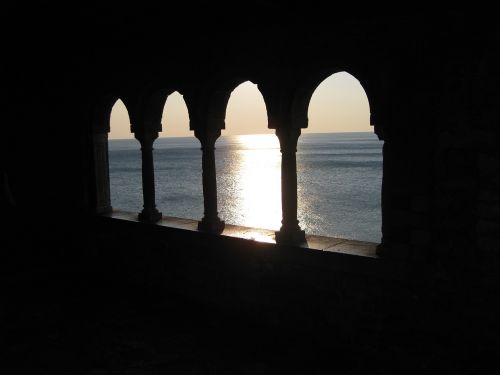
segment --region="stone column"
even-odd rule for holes
[[[215,233],[220,233],[223,231],[225,224],[218,216],[217,205],[217,184],[216,177],[215,154],[214,155],[216,141],[221,134],[221,129],[203,129],[201,130],[195,130],[195,135],[199,140],[201,144],[202,156],[202,178],[203,186],[204,208],[204,216],[200,222],[198,222],[198,229],[204,231]]]
[[[95,171],[95,191],[96,205],[95,210],[97,214],[102,214],[111,212],[112,210],[110,195],[109,163],[108,146],[108,134],[106,133],[94,133],[93,138],[94,169]]]
[[[159,221],[162,217],[162,213],[157,210],[155,200],[154,166],[153,157],[153,142],[158,136],[158,132],[154,131],[144,132],[142,131],[135,134],[135,138],[141,143],[142,168],[143,199],[144,203],[142,212],[138,214],[138,219],[141,221],[153,223]]]
[[[277,128],[276,133],[280,142],[280,148],[282,156],[281,167],[281,181],[282,203],[282,225],[280,229],[276,234],[276,243],[297,244],[306,242],[305,236],[305,232],[299,227],[299,223],[297,217],[297,179],[296,156],[296,151],[298,139],[301,133],[301,129],[281,129]]]

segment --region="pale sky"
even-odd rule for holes
[[[303,133],[348,132],[373,132],[373,127],[370,126],[370,117],[368,99],[359,81],[351,75],[345,72],[340,72],[330,76],[321,83],[315,91],[311,99],[308,112],[309,124],[308,129],[302,129]],[[238,86],[231,95],[226,112],[226,129],[222,131],[222,135],[274,133],[274,130],[267,128],[267,115],[264,101],[255,84],[248,81]],[[158,136],[163,137],[187,137],[194,136],[193,132],[189,130],[189,117],[183,98],[177,91],[167,97],[162,117],[163,130]],[[114,105],[111,115],[111,130],[109,134],[109,139],[130,139],[134,136],[130,132],[130,125],[127,111],[122,101],[118,100]]]

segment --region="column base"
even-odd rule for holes
[[[275,232],[275,239],[277,244],[299,244],[306,243],[305,231],[300,229],[300,227],[293,229],[285,229],[282,227],[279,231]]]
[[[150,210],[143,209],[143,210],[138,216],[138,220],[143,222],[154,223],[158,222],[162,217],[162,213],[160,212],[155,208],[156,209]]]
[[[225,227],[225,222],[217,217],[212,219],[208,219],[204,217],[201,221],[198,222],[198,230],[212,233],[216,233],[218,234],[222,233]]]

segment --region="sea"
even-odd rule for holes
[[[307,133],[300,136],[297,148],[298,213],[299,225],[309,234],[320,235],[380,243],[381,230],[382,142],[372,133],[352,133]],[[223,135],[217,140],[215,153],[216,161],[219,217],[229,224],[277,230],[281,227],[281,188],[280,165],[281,157],[278,139],[275,134]],[[157,208],[166,216],[200,220],[203,215],[202,172],[200,142],[194,137],[158,138],[154,144],[155,181]],[[142,193],[140,147],[138,140],[109,140],[109,153],[111,202],[114,209],[138,212],[142,210]]]

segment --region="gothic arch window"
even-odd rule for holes
[[[160,211],[166,216],[193,219],[199,219],[203,214],[203,204],[201,158],[199,141],[194,137],[193,133],[189,128],[189,116],[187,107],[182,95],[176,91],[167,96],[162,115],[162,131],[154,144],[155,152],[154,156],[157,204]]]
[[[223,137],[217,141],[217,164],[220,210],[221,214],[227,223],[251,227],[274,229],[279,229],[281,218],[280,191],[280,161],[279,142],[272,129],[267,128],[268,123],[266,107],[263,97],[256,85],[249,81],[245,81],[236,87],[232,92],[227,106],[225,121],[226,128],[223,132]]]
[[[379,242],[381,235],[381,214],[382,146],[370,125],[370,109],[367,96],[360,82],[347,72],[338,72],[324,79],[316,88],[309,103],[308,113],[309,125],[299,139],[297,156],[298,188],[298,211],[299,221],[307,233],[375,242]]]
[[[110,186],[111,204],[114,210],[121,210],[135,212],[139,212],[142,207],[141,168],[140,144],[134,137],[130,130],[130,120],[128,111],[122,100],[118,99],[113,106],[110,117],[110,131],[108,137],[109,169],[109,180]]]

